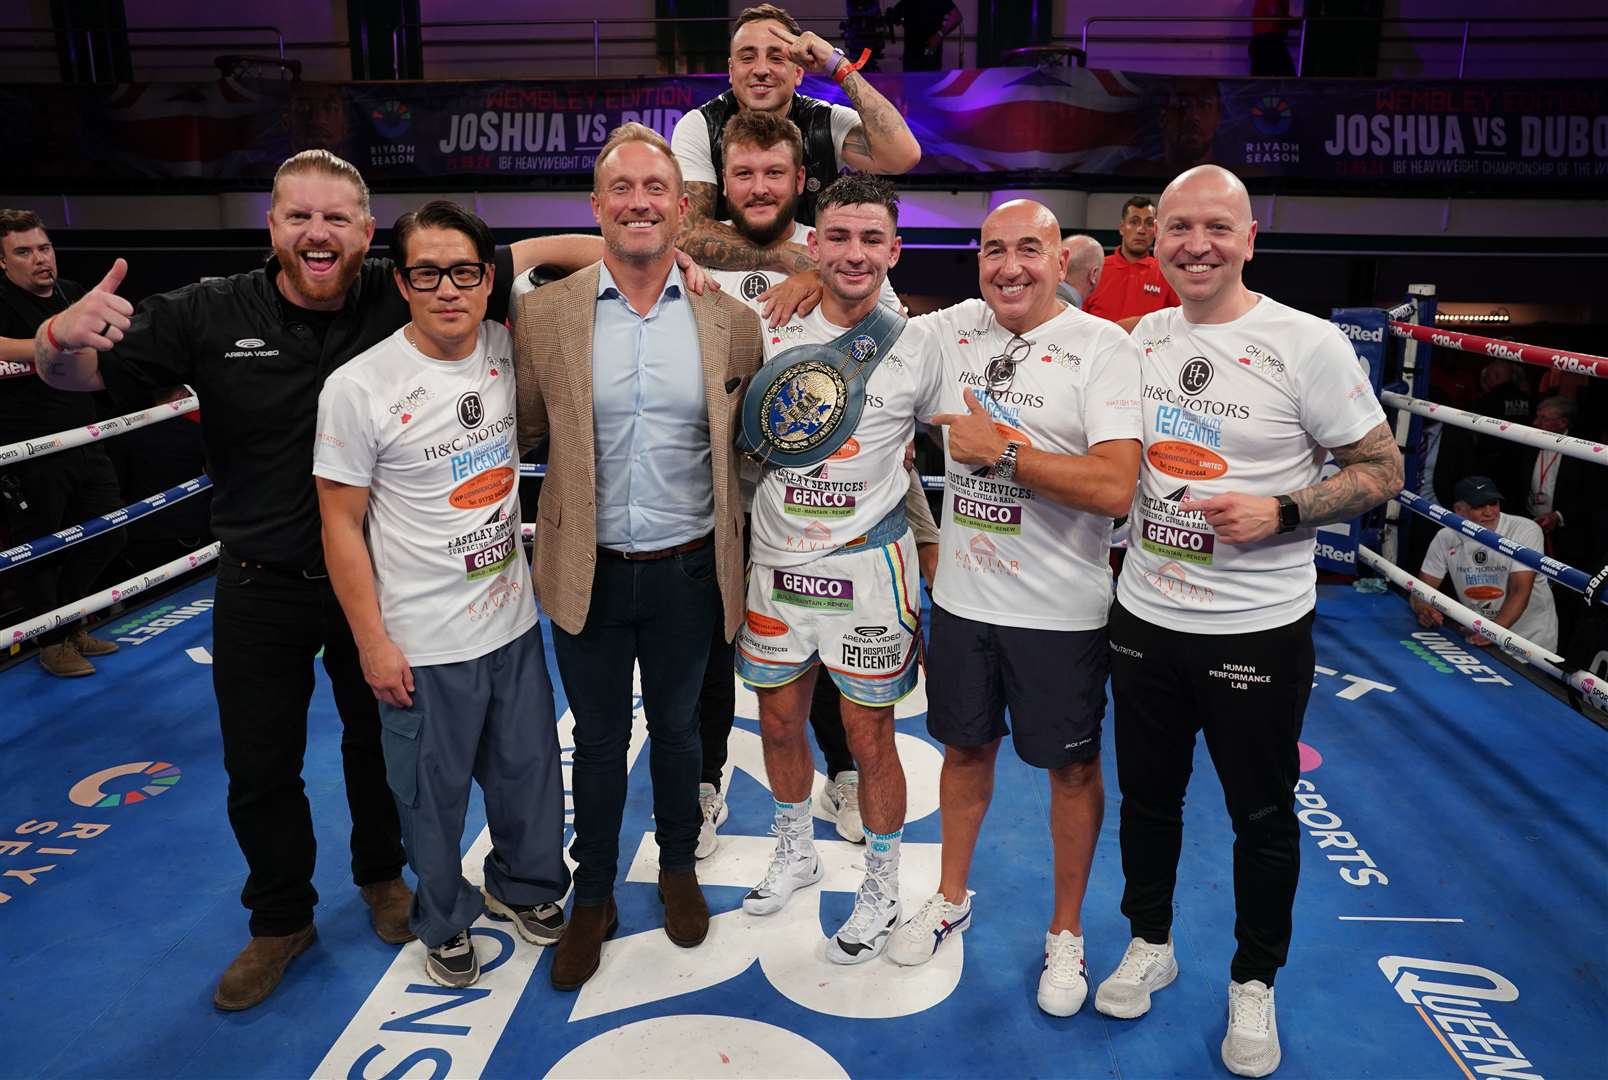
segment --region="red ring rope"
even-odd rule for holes
[[[1599,378],[1608,378],[1608,358],[1547,348],[1392,320],[1389,325],[1396,336],[1414,339],[1434,345],[1555,370]]]

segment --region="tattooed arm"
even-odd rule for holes
[[[903,117],[891,102],[856,71],[845,78],[842,87],[862,121],[846,135],[841,152],[842,163],[857,170],[889,175],[906,174],[920,162],[921,149]]]
[[[1382,422],[1356,442],[1330,450],[1341,468],[1335,475],[1289,495],[1299,509],[1302,528],[1346,521],[1393,498],[1403,487],[1403,461],[1388,423]],[[1201,500],[1184,499],[1179,506],[1184,512],[1201,511],[1219,538],[1229,543],[1242,544],[1258,541],[1276,533],[1278,525],[1278,503],[1275,497],[1229,492]]]
[[[791,275],[814,267],[803,244],[780,242],[761,248],[754,245],[731,225],[713,220],[718,194],[716,185],[702,182],[687,182],[686,187],[690,206],[676,245],[699,265],[707,268],[727,270],[772,270]]]

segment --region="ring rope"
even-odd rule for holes
[[[1466,429],[1489,434],[1518,443],[1544,450],[1555,450],[1563,455],[1608,466],[1608,444],[1558,434],[1390,391],[1379,394],[1383,404]]]
[[[1358,546],[1358,559],[1383,575],[1395,584],[1461,625],[1490,639],[1505,652],[1571,686],[1592,702],[1598,709],[1608,709],[1608,688],[1601,679],[1569,664],[1563,658],[1504,628],[1421,581],[1365,546]]]
[[[1393,320],[1388,323],[1394,335],[1448,348],[1560,371],[1608,379],[1608,358],[1485,337]]]
[[[0,553],[0,572],[7,570],[127,524],[148,514],[210,489],[213,485],[210,478],[203,475],[128,506],[13,547]]]
[[[1494,549],[1576,592],[1587,594],[1592,580],[1587,573],[1501,535],[1412,492],[1403,490],[1395,497],[1401,504],[1436,523],[1453,529],[1488,548]],[[1594,597],[1592,601],[1608,607],[1608,591]]]
[[[189,571],[212,562],[219,556],[220,543],[214,543],[114,586],[25,621],[0,630],[0,644],[16,645],[69,622],[74,622]]]
[[[0,463],[40,457],[93,442],[103,437],[121,434],[199,410],[199,402],[194,395],[175,401],[35,439],[31,439],[0,446]]]

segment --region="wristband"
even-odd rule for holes
[[[849,74],[859,71],[871,59],[871,52],[870,48],[864,48],[857,62],[850,62],[841,49],[835,49],[833,55],[838,61],[834,68],[832,76],[835,83],[841,85]]]
[[[45,324],[47,342],[58,352],[67,352],[54,337],[52,331],[55,315]]]

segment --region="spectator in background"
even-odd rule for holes
[[[904,72],[943,70],[942,50],[945,38],[962,24],[963,16],[952,0],[899,0],[887,11],[890,23],[902,24],[904,39]]]
[[[1057,290],[1059,298],[1077,308],[1083,309],[1086,301],[1096,290],[1104,269],[1105,255],[1100,243],[1092,237],[1082,234],[1071,234],[1062,240],[1062,249],[1067,255],[1066,269]]]
[[[1417,577],[1434,589],[1450,576],[1458,600],[1503,628],[1509,629],[1546,650],[1557,651],[1560,629],[1548,579],[1527,568],[1514,565],[1512,558],[1447,528],[1442,528],[1431,542]],[[1503,494],[1489,478],[1475,475],[1464,478],[1455,485],[1452,510],[1475,523],[1534,550],[1540,550],[1543,541],[1538,524],[1523,517],[1505,514],[1499,509]],[[1410,602],[1422,626],[1442,626],[1443,614],[1414,595]],[[1490,644],[1488,637],[1467,629],[1463,634],[1473,646]]]
[[[1524,473],[1527,510],[1544,534],[1546,553],[1591,575],[1601,564],[1592,557],[1602,544],[1593,534],[1593,514],[1600,500],[1592,497],[1591,488],[1602,483],[1603,466],[1565,455],[1556,450],[1534,449],[1508,444],[1530,459]],[[1558,435],[1569,435],[1576,421],[1577,409],[1575,401],[1562,395],[1544,399],[1536,408],[1533,427]],[[1562,641],[1568,642],[1583,606],[1578,595],[1569,590],[1558,606]]]
[[[78,284],[58,279],[54,245],[39,218],[29,211],[0,209],[0,363],[6,365],[0,376],[0,446],[84,426],[97,420],[93,398],[50,387],[32,374],[33,337],[42,323],[61,312],[84,293]],[[103,447],[88,445],[16,462],[0,470],[0,510],[13,543],[28,542],[124,506],[114,468]],[[27,619],[87,595],[104,567],[122,550],[127,540],[122,530],[113,530],[7,572]],[[81,619],[53,628],[38,637],[40,663],[48,673],[61,677],[89,676],[96,670],[88,658],[117,652],[118,645],[91,636]]]
[[[1528,451],[1520,445],[1495,436],[1479,434],[1460,427],[1447,427],[1443,431],[1440,449],[1433,472],[1435,488],[1442,505],[1449,505],[1447,498],[1458,480],[1472,474],[1490,476],[1501,490],[1528,491],[1524,470]],[[1494,359],[1484,365],[1479,374],[1479,395],[1467,406],[1470,412],[1514,423],[1527,424],[1531,416],[1531,400],[1520,368],[1506,360]]]
[[[1257,76],[1290,77],[1296,75],[1295,67],[1290,58],[1286,42],[1287,31],[1290,24],[1279,20],[1289,16],[1290,0],[1253,0],[1252,14],[1258,18],[1251,25],[1251,36],[1249,45],[1250,75]]]
[[[1156,207],[1149,196],[1135,195],[1123,204],[1119,226],[1120,241],[1116,249],[1105,259],[1098,286],[1086,299],[1083,308],[1087,313],[1116,322],[1130,332],[1141,317],[1156,310],[1180,305],[1179,297],[1163,276],[1159,265],[1151,250],[1156,238]]]

